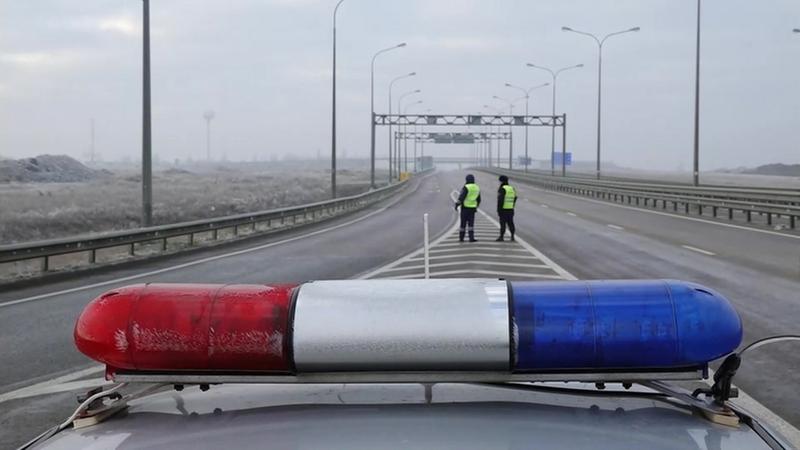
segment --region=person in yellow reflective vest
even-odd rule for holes
[[[469,173],[466,177],[466,182],[462,189],[455,206],[456,211],[461,206],[460,218],[459,241],[463,242],[468,231],[469,242],[477,242],[474,236],[474,224],[475,214],[481,202],[480,190],[479,186],[475,183],[475,176]]]
[[[514,209],[517,199],[517,194],[515,188],[509,184],[508,176],[502,175],[498,178],[501,184],[498,193],[497,208],[500,224],[500,236],[495,240],[499,242],[504,241],[505,232],[507,227],[510,233],[510,240],[514,242],[515,238]]]

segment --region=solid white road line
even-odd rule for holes
[[[715,256],[716,254],[712,252],[695,247],[687,245],[682,245],[683,248],[699,253],[710,256]]]
[[[471,243],[465,242],[460,247],[450,248],[441,248],[431,249],[430,252],[433,255],[443,254],[473,249],[481,251],[501,251],[506,254],[511,253],[523,253],[528,254],[527,250],[519,248],[509,248],[509,246],[489,245],[482,245],[481,240],[477,243]],[[494,243],[493,239],[492,243]]]
[[[561,196],[577,200],[608,206],[631,210],[651,214],[659,215],[679,219],[697,222],[724,227],[747,231],[772,235],[795,239],[800,239],[800,235],[787,234],[768,230],[753,228],[732,224],[719,222],[698,218],[639,208],[586,198],[579,196],[566,194],[559,192],[553,192],[527,185],[524,186],[526,188],[547,194]]]
[[[528,264],[518,263],[498,262],[478,260],[469,261],[470,264],[478,264],[484,266],[521,267],[519,268],[542,269],[550,269],[549,266],[542,264]],[[384,270],[384,272],[398,272],[408,270],[419,270],[424,269],[424,265],[414,265],[412,266],[401,266]],[[434,268],[444,267],[461,266],[465,264],[463,261],[455,261],[457,262],[437,263],[433,263],[428,266]]]
[[[559,265],[550,259],[519,236],[516,237],[516,242],[527,250],[537,258],[549,266],[565,280],[577,280],[577,278]],[[479,210],[480,215],[481,214],[492,223],[499,227],[499,223],[485,212],[483,210]]]
[[[607,224],[607,227],[617,230],[622,231],[624,231],[624,229],[623,227],[612,224]]]
[[[369,279],[386,270],[400,265],[410,260],[417,259],[422,259],[422,250],[417,249],[395,261],[355,277],[355,279]],[[458,230],[459,226],[458,220],[456,221],[451,228],[444,233],[437,239],[430,243],[431,248],[446,240],[451,234]]]
[[[563,280],[562,275],[552,275],[514,272],[500,271],[464,269],[466,270],[459,270],[436,272],[430,272],[431,277],[443,277],[457,275],[469,275],[474,278],[476,274],[495,278],[510,277],[508,276],[530,279]],[[405,275],[390,277],[385,278],[387,279],[401,279],[420,278],[420,273],[415,274]]]
[[[45,381],[29,386],[5,393],[0,395],[0,403],[21,398],[39,395],[50,392],[59,392],[58,390],[53,391],[54,387],[85,377],[104,372],[104,366],[100,365],[96,365],[85,369],[81,370]]]
[[[532,260],[542,260],[538,257],[530,254],[510,255],[502,255],[487,253],[479,253],[480,249],[475,249],[475,253],[467,253],[448,255],[444,255],[436,256],[436,259],[465,258],[469,257],[472,258],[503,258],[503,260],[513,259]],[[410,261],[422,260],[424,257],[420,254],[416,254],[412,257],[405,260]],[[386,268],[381,269],[385,270]]]

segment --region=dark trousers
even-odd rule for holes
[[[468,232],[469,238],[470,240],[474,240],[474,222],[475,218],[476,208],[468,208],[461,206],[460,219],[459,240],[463,241],[465,236],[465,232]]]
[[[500,237],[504,237],[505,233],[507,227],[510,232],[512,239],[515,234],[514,214],[514,210],[499,210],[500,228]]]

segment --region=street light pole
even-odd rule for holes
[[[371,130],[370,158],[371,162],[370,177],[370,185],[373,190],[376,187],[375,182],[375,155],[376,135],[374,93],[374,74],[375,62],[378,56],[389,51],[400,48],[405,47],[407,43],[403,43],[380,50],[373,56],[371,63],[370,93],[371,103],[370,128]]]
[[[425,145],[424,147],[425,141],[423,138],[420,142],[420,164],[422,164],[423,159],[425,155],[424,153]],[[426,114],[430,114],[433,110],[428,108],[425,112]],[[422,129],[422,134],[424,134],[424,125]],[[424,166],[422,168],[424,171]]]
[[[422,92],[417,88],[416,90],[406,92],[399,97],[397,107],[398,115],[403,111],[402,106],[403,99],[408,96],[417,94]],[[400,153],[400,148],[401,142],[399,139],[396,143],[396,151],[395,160],[397,164],[397,168],[396,172],[399,180],[401,170]],[[407,125],[403,125],[403,133],[405,133],[407,129]],[[403,144],[405,144],[405,140],[403,140]]]
[[[701,0],[697,0],[697,20],[696,43],[695,91],[695,106],[694,129],[694,144],[693,167],[693,186],[699,186],[699,142],[700,86],[700,61],[701,39]]]
[[[543,70],[551,74],[552,82],[552,115],[551,138],[551,175],[555,176],[555,168],[554,161],[555,149],[556,105],[557,83],[557,79],[559,74],[565,71],[578,68],[581,68],[585,65],[581,64],[562,68],[555,71],[549,68],[538,66],[528,62],[527,66],[533,68]],[[561,156],[565,158],[567,156],[563,155]]]
[[[504,102],[509,105],[509,114],[512,118],[509,124],[509,170],[513,170],[513,116],[514,104],[518,101],[525,99],[525,97],[520,98],[512,100],[497,96],[493,96],[493,98]]]
[[[549,86],[551,83],[546,83],[532,87],[527,89],[514,85],[510,83],[506,83],[505,86],[511,88],[516,89],[523,92],[526,102],[526,106],[525,115],[528,116],[529,112],[530,95],[533,91],[543,87]],[[529,130],[527,125],[525,128],[525,160],[524,171],[528,173],[529,159]]]
[[[143,0],[143,95],[142,160],[142,197],[143,201],[142,222],[142,227],[148,227],[152,225],[152,151],[151,128],[151,89],[150,66],[150,17],[149,0]]]
[[[491,142],[492,140],[490,136],[489,143],[489,150],[488,154],[489,166],[490,168],[492,165],[492,149]],[[501,110],[491,105],[483,105],[484,108],[494,110],[496,114],[501,115],[504,113]],[[498,137],[497,150],[497,162],[498,168],[500,165],[500,143]],[[491,124],[489,128],[490,130],[490,134],[493,132]],[[498,131],[499,133],[499,126]]]
[[[339,8],[344,1],[345,0],[339,0],[333,12],[333,45],[332,82],[332,112],[331,155],[331,194],[332,198],[336,198],[336,142],[337,138],[336,133],[336,71],[336,19]]]
[[[597,144],[596,167],[596,178],[600,180],[601,174],[601,119],[602,79],[602,54],[603,46],[606,40],[611,37],[631,32],[636,32],[640,31],[640,27],[636,27],[621,31],[611,33],[602,38],[599,38],[593,34],[573,29],[569,27],[562,27],[563,31],[571,32],[592,38],[598,44],[598,90],[597,113]]]
[[[205,112],[203,117],[206,121],[207,127],[207,156],[207,161],[211,161],[211,149],[210,140],[211,130],[210,128],[212,119],[215,117],[215,112],[210,110]]]
[[[404,172],[408,172],[408,139],[407,134],[404,138]],[[403,110],[403,114],[406,115],[409,108],[416,105],[424,103],[421,99],[415,102],[407,105]],[[404,133],[406,129],[404,126]]]
[[[390,121],[388,131],[389,129],[389,176],[390,184],[393,179],[393,165],[392,156],[393,152],[392,143],[393,139],[392,134],[392,126]],[[390,83],[389,88],[389,114],[392,115],[392,94],[394,83],[400,80],[411,77],[415,76],[417,72],[411,72],[411,73],[394,78]]]

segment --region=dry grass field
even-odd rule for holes
[[[141,185],[139,175],[131,171],[88,182],[76,183],[0,183],[0,245],[135,228],[140,226]],[[330,177],[325,171],[285,172],[263,172],[221,168],[216,170],[197,173],[175,170],[155,172],[153,189],[154,221],[157,225],[279,208],[329,199]],[[340,196],[352,195],[368,189],[369,173],[343,170],[337,176]]]

